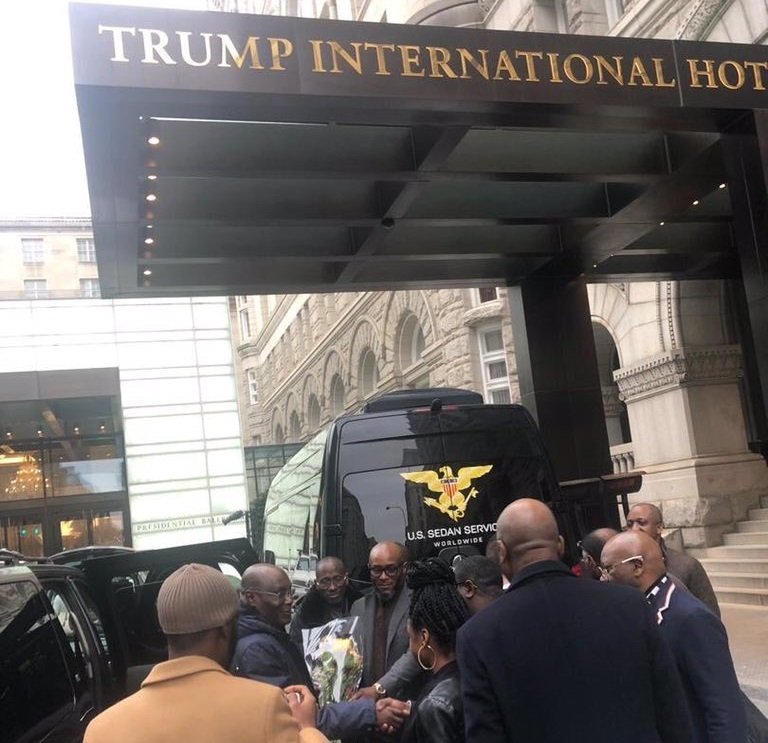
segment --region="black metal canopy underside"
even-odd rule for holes
[[[747,115],[745,111],[485,102],[460,102],[324,97],[81,85],[78,91],[102,294],[109,297],[311,292],[509,284],[533,276],[587,276],[589,280],[721,278],[739,273],[721,136]]]

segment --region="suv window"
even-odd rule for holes
[[[34,739],[42,739],[58,720],[72,710],[74,693],[56,634],[54,619],[47,611],[35,585],[30,580],[0,585],[0,709],[3,740],[14,741],[36,729],[39,733]]]
[[[68,591],[66,584],[60,582],[52,585],[46,582],[44,590],[56,617],[62,628],[73,659],[72,670],[73,679],[78,696],[88,689],[90,679],[95,676],[84,626],[74,604],[74,600]]]

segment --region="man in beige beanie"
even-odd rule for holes
[[[227,672],[234,648],[239,601],[237,593],[228,579],[215,568],[198,564],[188,564],[178,569],[162,583],[157,600],[158,620],[167,640],[169,660],[155,666],[138,691],[97,716],[86,729],[84,743],[263,743],[327,743],[327,739],[314,727],[317,711],[314,695],[306,688],[286,696],[280,689],[256,681],[234,677]]]

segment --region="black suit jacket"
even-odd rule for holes
[[[654,590],[648,600],[654,613],[662,635],[666,640],[675,658],[685,689],[695,728],[694,743],[728,743],[747,740],[746,712],[730,654],[726,631],[721,621],[699,600],[668,576]]]
[[[693,732],[682,685],[672,656],[660,633],[642,593],[633,588],[578,579],[559,561],[542,561],[529,566],[516,575],[506,593],[460,629],[457,648],[463,688],[466,731],[468,743],[657,743],[691,743]]]

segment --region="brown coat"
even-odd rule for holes
[[[716,616],[720,618],[720,611],[716,596],[710,581],[703,567],[699,561],[690,555],[670,548],[663,544],[662,548],[668,572],[678,579],[690,593],[706,605]]]
[[[152,670],[139,691],[101,713],[88,725],[83,743],[234,743],[328,743],[326,737],[315,729],[299,730],[279,689],[256,681],[234,677],[212,660],[198,656],[189,656],[160,663]]]

